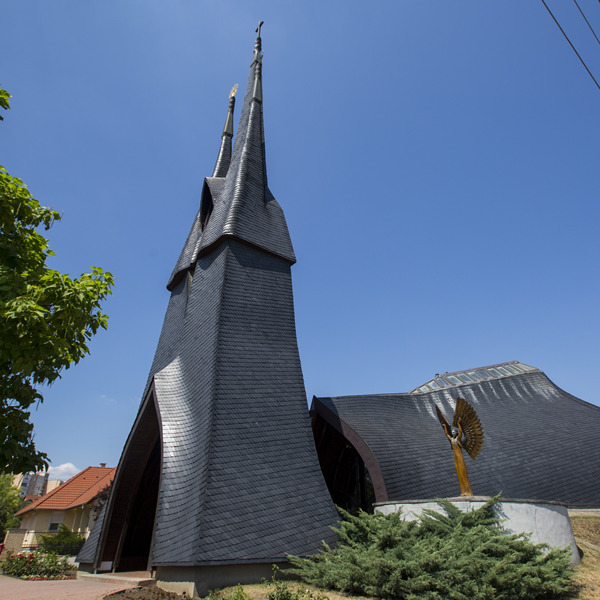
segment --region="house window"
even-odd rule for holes
[[[58,531],[60,524],[64,522],[65,515],[65,511],[52,511],[49,516],[49,520],[48,531],[50,532],[54,532]]]

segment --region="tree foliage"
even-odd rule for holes
[[[109,498],[112,486],[112,482],[103,487],[100,491],[95,497],[93,506],[90,510],[90,516],[92,517],[93,521],[97,520],[104,506]]]
[[[339,542],[336,548],[325,547],[323,551],[309,558],[290,557],[295,573],[311,584],[348,593],[400,600],[524,600],[559,599],[571,590],[570,554],[568,550],[554,549],[532,544],[526,536],[509,534],[502,528],[494,510],[499,498],[494,498],[477,510],[464,513],[447,501],[439,501],[446,514],[429,511],[417,521],[404,521],[399,514],[386,515],[361,513],[357,517],[343,512],[344,520],[338,530]]]
[[[4,540],[7,529],[17,527],[19,522],[13,515],[24,506],[24,502],[20,496],[19,489],[13,486],[13,477],[7,474],[5,475],[0,475],[0,541]]]
[[[48,241],[37,229],[47,229],[62,218],[57,211],[41,206],[21,180],[8,174],[5,168],[0,166],[0,472],[22,472],[42,469],[48,464],[47,455],[35,449],[29,410],[34,403],[44,401],[39,388],[56,380],[63,369],[67,369],[89,353],[88,342],[98,329],[107,327],[107,316],[101,312],[100,304],[111,292],[114,277],[96,266],[76,279],[49,268],[45,261],[55,253],[48,247]]]
[[[11,96],[8,92],[0,87],[0,108],[7,110],[10,108],[9,103],[10,105],[10,100]],[[3,120],[3,116],[0,113],[0,121]]]

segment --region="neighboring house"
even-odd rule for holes
[[[87,538],[96,518],[93,510],[98,494],[112,482],[116,468],[107,468],[103,462],[100,467],[88,467],[70,479],[36,500],[15,514],[22,519],[20,528],[10,530],[7,534],[6,546],[13,551],[23,549],[29,549],[39,545],[38,534],[58,531],[59,525],[63,524],[73,531],[78,532]]]

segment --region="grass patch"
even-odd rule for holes
[[[328,590],[326,591],[314,586],[303,583],[292,581],[289,586],[296,588],[301,588],[305,593],[312,594],[313,597],[321,596],[330,600],[374,600],[373,598],[365,596],[359,596]],[[265,582],[260,584],[248,584],[241,586],[243,591],[250,600],[268,600],[268,595],[272,588]],[[230,597],[238,586],[232,586],[218,590],[226,597]]]
[[[574,579],[578,589],[577,600],[598,600],[600,597],[600,517],[572,516],[571,522],[578,547],[583,551],[582,563],[575,571]]]

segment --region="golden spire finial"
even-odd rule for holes
[[[238,84],[236,83],[233,87],[230,93],[229,97],[230,99],[235,97],[236,94],[238,89]]]

